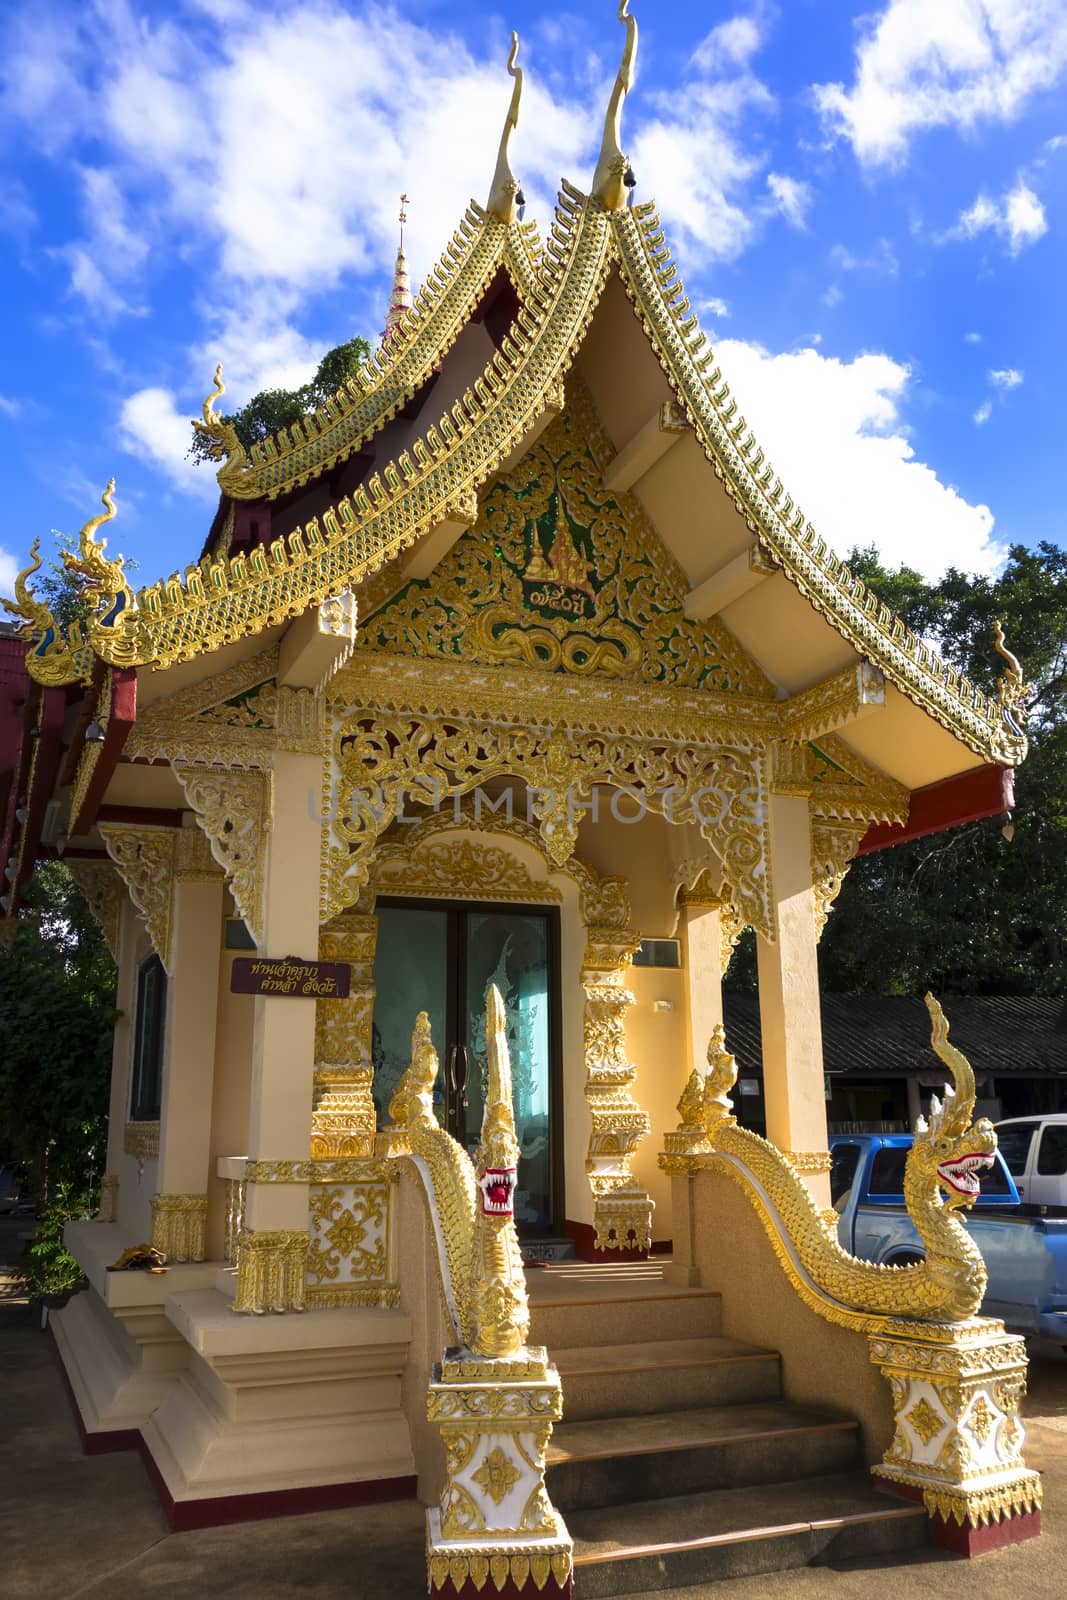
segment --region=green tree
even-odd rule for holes
[[[225,416],[224,420],[233,423],[239,439],[246,450],[297,421],[305,414],[321,406],[350,380],[355,378],[357,370],[371,355],[370,344],[360,336],[331,349],[322,359],[312,380],[294,391],[280,388],[260,391],[235,413]],[[194,431],[189,453],[197,461],[208,460],[209,440]]]
[[[39,865],[29,892],[36,915],[23,918],[10,951],[0,955],[0,1019],[5,1040],[0,1059],[0,1137],[17,1162],[27,1170],[39,1202],[62,1186],[70,1197],[87,1195],[98,1181],[105,1157],[115,1003],[115,965],[89,908],[66,866],[53,860]]]
[[[857,859],[846,879],[820,946],[820,976],[825,991],[917,994],[929,987],[942,994],[987,993],[1058,996],[1063,993],[1067,952],[1067,553],[1049,542],[1032,549],[1015,545],[1000,577],[968,576],[953,568],[933,585],[909,567],[886,568],[872,548],[851,553],[851,568],[947,660],[992,694],[1005,665],[993,649],[993,622],[999,619],[1035,690],[1030,716],[1031,752],[1015,778],[1014,838],[1005,839],[1002,816],[971,824]],[[731,987],[755,986],[755,943],[748,933],[730,969]]]

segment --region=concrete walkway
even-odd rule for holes
[[[64,1600],[193,1600],[216,1595],[236,1600],[415,1600],[425,1593],[423,1508],[411,1503],[311,1515],[179,1534],[170,1532],[136,1453],[84,1457],[48,1336],[42,1334],[25,1304],[5,1294],[0,1268],[0,1593],[8,1600],[54,1596]],[[1029,1462],[1046,1474],[1046,1535],[1042,1540],[965,1563],[932,1551],[904,1565],[854,1564],[848,1569],[815,1568],[655,1595],[657,1600],[867,1600],[972,1600],[977,1588],[1038,1600],[1062,1600],[1067,1591],[1067,1428],[1067,1359],[1055,1349],[1036,1357],[1028,1403]],[[0,1219],[0,1261],[13,1259],[15,1227]]]

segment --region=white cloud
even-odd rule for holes
[[[714,26],[694,52],[693,61],[698,70],[712,75],[726,68],[745,68],[764,42],[760,21],[754,15],[739,15]]]
[[[733,260],[753,241],[767,217],[792,208],[794,221],[807,205],[806,186],[796,180],[780,177],[781,195],[771,186],[771,200],[760,204],[751,191],[766,162],[747,138],[748,118],[773,113],[776,100],[751,69],[751,59],[764,42],[765,30],[759,8],[756,13],[729,19],[713,28],[691,56],[689,78],[675,89],[644,97],[654,114],[642,121],[628,143],[639,184],[654,185],[655,199],[680,253],[694,269],[716,260]]]
[[[848,138],[859,160],[867,165],[898,164],[906,158],[911,139],[921,131],[944,126],[967,130],[983,122],[1007,122],[1017,117],[1030,97],[1055,85],[1067,67],[1067,10],[1060,0],[889,0],[879,15],[862,19],[854,81],[849,88],[840,82],[815,85],[816,102],[830,136]]]
[[[214,500],[218,492],[213,471],[206,465],[198,465],[187,456],[192,436],[190,416],[181,412],[171,391],[161,387],[147,387],[130,395],[122,405],[119,424],[119,441],[123,449],[163,473],[176,488],[203,499]]]
[[[477,60],[456,36],[407,23],[386,7],[368,4],[356,15],[327,0],[325,4],[292,6],[278,16],[247,7],[222,56],[206,56],[192,75],[182,56],[173,64],[158,50],[144,50],[122,63],[107,94],[105,115],[125,159],[146,178],[162,179],[164,200],[186,220],[220,239],[222,273],[243,283],[272,282],[308,289],[331,286],[344,271],[386,270],[396,247],[398,194],[410,192],[408,247],[416,277],[427,270],[473,194],[484,201],[511,87],[500,60]],[[545,215],[562,169],[581,172],[591,158],[595,127],[575,105],[554,98],[531,72],[513,157],[531,203]]]
[[[1048,227],[1043,204],[1029,187],[1021,181],[1006,198],[1006,223],[1011,251],[1015,255],[1026,245],[1034,242],[1046,232]]]
[[[0,550],[0,593],[10,595],[15,593],[15,580],[18,575],[21,564],[9,550]],[[13,619],[5,614],[3,621],[9,622]]]
[[[14,421],[22,412],[23,408],[21,402],[0,393],[0,414]]]
[[[996,387],[1003,390],[1012,390],[1023,384],[1024,376],[1022,372],[1014,368],[1005,369],[991,369],[988,374],[989,381]]]
[[[141,283],[158,258],[155,239],[189,262],[190,287],[200,287],[207,331],[252,321],[252,351],[223,350],[235,372],[243,365],[253,388],[308,364],[308,347],[295,326],[314,294],[333,289],[344,274],[373,278],[379,294],[396,249],[398,196],[411,193],[407,239],[413,278],[422,280],[449,239],[472,195],[484,202],[512,86],[504,70],[504,54],[476,55],[444,27],[419,28],[380,2],[349,9],[337,0],[287,0],[274,11],[243,0],[195,0],[173,7],[174,22],[151,10],[136,19],[122,0],[103,0],[59,30],[20,25],[13,32],[5,65],[12,86],[0,106],[0,116],[38,134],[47,106],[70,90],[50,135],[52,147],[80,152],[91,135],[94,166],[81,172],[86,227],[62,249],[74,293],[99,318],[137,310]],[[599,120],[577,101],[552,92],[528,61],[527,91],[512,156],[533,213],[549,220],[561,172],[581,181],[594,164]],[[203,29],[203,12],[227,23],[223,37]],[[283,322],[276,319],[279,290],[292,296]],[[265,346],[261,370],[253,371],[258,346]],[[190,355],[199,370],[199,344]]]
[[[824,292],[820,298],[823,305],[830,309],[835,307],[844,299],[844,294],[839,285],[831,284]]]
[[[836,268],[844,272],[867,272],[883,276],[895,277],[899,275],[899,260],[888,239],[883,237],[875,242],[865,255],[860,256],[846,246],[839,244],[832,246],[829,252],[829,259]]]
[[[1003,563],[1007,550],[993,538],[994,516],[987,506],[970,504],[954,487],[941,481],[934,468],[916,459],[901,416],[915,381],[909,368],[883,353],[860,354],[850,362],[822,356],[813,348],[775,355],[750,342],[722,340],[715,352],[742,411],[784,482],[827,541],[840,554],[872,542],[891,566],[903,561],[934,580],[951,564],[970,572],[995,573]]]
[[[728,318],[730,314],[727,303],[719,296],[709,296],[699,302],[697,309],[700,314],[724,318]]]
[[[963,335],[964,342],[970,345],[980,345],[983,341],[983,336],[979,333],[975,331],[968,331]]]
[[[990,230],[1006,242],[1012,255],[1018,255],[1024,247],[1037,241],[1047,230],[1048,226],[1042,202],[1021,177],[1013,190],[1004,194],[998,202],[981,192],[972,205],[960,215],[958,224],[941,237],[942,243],[963,238],[973,238]]]
[[[992,403],[987,400],[977,409],[973,415],[973,422],[979,426],[983,426],[989,419],[992,413]]]
[[[778,209],[790,224],[799,229],[804,228],[813,197],[810,185],[803,181],[773,172],[767,175],[767,185]]]

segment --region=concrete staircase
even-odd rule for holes
[[[575,1540],[575,1600],[687,1587],[719,1579],[913,1549],[928,1542],[925,1510],[878,1494],[863,1464],[857,1423],[784,1400],[778,1354],[719,1336],[720,1299],[709,1292],[665,1286],[658,1262],[640,1267],[585,1267],[569,1263],[529,1273],[533,1343],[547,1345],[564,1383],[564,1420],[554,1431],[548,1454],[548,1487]]]

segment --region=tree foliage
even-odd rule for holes
[[[1014,838],[1003,837],[1004,817],[973,823],[857,859],[846,879],[820,946],[820,975],[824,991],[917,994],[930,987],[942,994],[1062,995],[1067,944],[1067,553],[1049,542],[1032,549],[1015,545],[1000,577],[969,576],[952,568],[934,585],[909,568],[887,569],[873,549],[852,552],[852,569],[946,659],[991,694],[1005,665],[993,648],[993,622],[999,619],[1035,690],[1030,715],[1031,752],[1015,778]],[[735,958],[728,981],[733,988],[755,986],[755,944],[749,933]]]
[[[24,918],[9,954],[0,954],[0,1012],[5,1042],[0,1057],[0,1130],[13,1158],[27,1170],[39,1200],[45,1200],[49,1189],[65,1188],[69,1195],[84,1195],[96,1184],[105,1160],[115,1001],[115,965],[88,906],[67,868],[57,861],[39,865],[30,891],[40,920]]]
[[[294,390],[278,388],[260,391],[236,412],[222,418],[234,425],[238,438],[246,450],[297,421],[305,414],[321,406],[350,380],[354,378],[359,367],[372,353],[365,338],[357,337],[330,350],[323,358],[310,382]],[[207,460],[211,441],[194,431],[189,453],[197,461]]]

